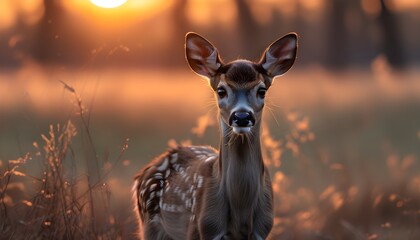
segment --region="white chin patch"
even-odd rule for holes
[[[237,134],[245,134],[250,132],[251,131],[251,127],[231,127],[233,128],[233,132]]]

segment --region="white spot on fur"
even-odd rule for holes
[[[212,161],[213,160],[217,158],[217,157],[218,156],[214,155],[209,157],[204,161],[207,162]]]
[[[139,198],[143,198],[145,193],[147,189],[145,188],[141,190],[139,196]]]
[[[150,182],[154,179],[150,178],[144,183],[144,186],[143,183],[141,187],[144,188],[150,184]]]
[[[194,153],[198,155],[203,155],[203,152],[198,150],[194,151]]]
[[[152,201],[156,194],[153,190],[150,194],[149,199],[148,201]]]
[[[178,153],[175,153],[171,155],[171,159],[170,163],[172,164],[176,162],[177,162],[178,158]]]
[[[168,185],[166,185],[165,190],[165,192],[167,192],[172,188]]]
[[[168,162],[169,163],[167,158],[165,158],[162,164],[158,167],[157,168],[156,170],[161,172],[162,171],[166,170],[168,166]]]
[[[163,203],[161,207],[161,208],[163,211],[172,212],[182,212],[184,209],[182,205],[171,204]]]
[[[192,206],[191,206],[193,213],[195,210],[195,201],[196,203],[195,198],[195,190],[193,193],[192,202]]]
[[[157,186],[157,184],[155,183],[151,185],[149,189],[151,190],[149,191],[154,191],[154,190]]]
[[[160,220],[159,216],[156,214],[154,216],[153,214],[152,220],[151,218],[150,223],[157,222],[161,221]]]
[[[203,181],[203,176],[199,175],[201,176],[198,176],[197,182],[198,181],[197,187],[200,188],[202,187]]]

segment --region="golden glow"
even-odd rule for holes
[[[0,7],[2,10],[2,14],[0,14],[0,30],[6,29],[14,25],[16,21],[17,14],[14,13],[13,5],[8,1],[0,1]]]
[[[230,0],[214,0],[210,1],[206,0],[189,0],[186,11],[187,17],[192,23],[205,26],[210,26],[216,24],[221,26],[225,26],[230,27],[230,24],[234,23],[237,16],[237,11],[236,6],[234,1]]]
[[[140,32],[143,32],[145,28],[140,28],[139,25],[147,24],[153,23],[154,28],[148,28],[149,33],[154,36],[161,31],[164,36],[156,40],[154,44],[164,45],[168,42],[161,42],[168,40],[168,37],[172,32],[171,24],[167,24],[170,20],[171,15],[167,14],[173,7],[175,0],[127,0],[124,4],[119,7],[110,9],[96,6],[91,1],[83,0],[73,0],[71,1],[62,1],[63,7],[66,11],[68,19],[75,25],[80,25],[84,27],[77,30],[84,35],[94,44],[98,47],[101,45],[101,41],[115,40],[119,36],[126,36],[129,41],[138,41]],[[141,48],[141,44],[132,42],[129,44],[131,48]]]
[[[42,0],[20,1],[4,0],[0,0],[0,7],[1,11],[0,18],[0,30],[8,29],[12,27],[19,22],[30,26],[36,24],[42,17],[44,13],[44,6]]]
[[[124,0],[125,3],[116,8],[110,9],[99,7],[92,2],[95,1],[102,2],[105,0],[92,0],[88,1],[84,0],[74,0],[70,1],[63,1],[62,4],[75,24],[83,24],[88,27],[99,29],[108,29],[125,27],[129,27],[134,23],[155,17],[159,13],[166,11],[172,7],[174,0],[129,0],[131,1]],[[108,0],[104,2],[111,1],[112,0]]]
[[[387,0],[385,2],[390,9],[393,10],[401,11],[406,10],[413,10],[420,9],[420,1],[416,0],[403,0],[393,1]]]
[[[120,6],[124,4],[127,0],[90,0],[91,2],[97,6],[104,8],[115,8]]]
[[[381,8],[381,6],[379,0],[361,0],[361,6],[364,12],[369,15],[372,16],[376,17],[380,14]]]
[[[325,0],[300,0],[300,3],[305,10],[311,11],[315,11],[321,9],[325,7]]]

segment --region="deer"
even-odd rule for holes
[[[216,47],[209,41],[197,33],[189,32],[185,38],[185,57],[192,71],[208,80],[217,101],[220,130],[220,148],[217,150],[209,146],[192,146],[180,145],[171,148],[142,168],[134,179],[133,191],[136,211],[139,219],[140,239],[160,239],[164,240],[175,239],[205,240],[210,239],[266,239],[273,227],[273,193],[269,171],[263,161],[260,136],[265,96],[275,78],[284,74],[292,67],[296,59],[298,34],[290,33],[278,39],[268,46],[258,62],[240,59],[224,63]]]

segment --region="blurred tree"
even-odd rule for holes
[[[295,4],[295,10],[294,19],[293,23],[295,31],[300,32],[304,31],[305,23],[303,18],[304,14],[306,14],[302,6],[301,1],[296,1]]]
[[[327,65],[333,69],[339,70],[343,68],[347,65],[348,57],[347,45],[348,45],[347,38],[348,40],[347,30],[345,20],[346,10],[348,1],[344,0],[331,0],[330,2],[327,19],[327,45],[327,57],[326,61]]]
[[[19,61],[16,56],[17,56],[19,52],[24,52],[26,49],[26,45],[21,41],[25,32],[27,32],[25,27],[22,23],[22,21],[18,21],[16,25],[13,29],[7,31],[1,32],[0,37],[0,68],[19,67]]]
[[[253,18],[249,3],[244,0],[235,0],[236,5],[238,9],[238,28],[240,36],[242,43],[241,48],[241,54],[244,54],[241,57],[249,59],[254,59],[258,58],[262,51],[257,47],[253,46],[261,46],[261,41],[260,37],[259,26],[255,19]]]
[[[382,28],[383,48],[384,53],[387,58],[389,62],[394,68],[399,69],[403,68],[405,64],[403,44],[402,43],[402,37],[398,30],[398,25],[396,15],[392,13],[387,5],[393,3],[390,1],[380,0],[381,8],[381,12],[379,18],[380,23]]]
[[[164,54],[171,57],[165,59],[169,60],[168,64],[175,65],[183,65],[185,61],[184,52],[184,48],[182,47],[184,44],[184,39],[186,32],[191,31],[189,28],[189,24],[186,17],[186,8],[189,0],[177,0],[171,11],[172,11],[172,15],[173,23],[174,24],[173,29],[174,29],[172,39],[169,41],[172,43],[165,47],[168,49]]]
[[[61,54],[58,45],[58,38],[60,37],[57,31],[62,24],[64,13],[59,1],[53,0],[44,0],[44,6],[45,12],[43,17],[39,23],[37,27],[37,32],[34,41],[34,46],[32,49],[32,54],[34,58],[42,62],[53,62],[57,60]]]

